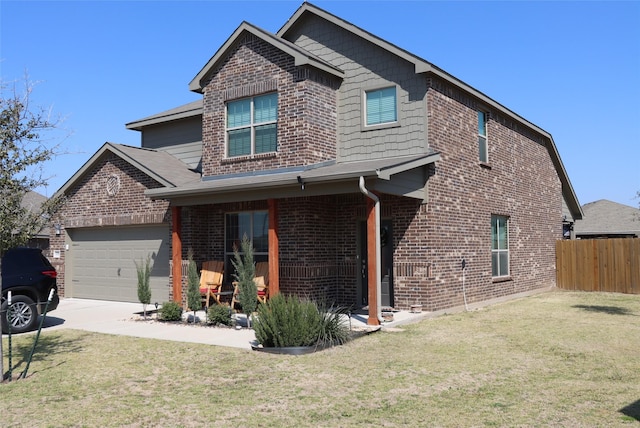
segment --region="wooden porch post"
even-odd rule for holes
[[[274,295],[279,293],[279,249],[278,226],[278,201],[275,199],[269,199],[268,202],[269,229],[268,234],[268,242],[269,278],[269,295]]]
[[[376,221],[375,202],[371,199],[367,197],[367,241],[368,293],[368,300],[369,314],[367,324],[374,326],[380,325],[378,318],[377,283],[377,272],[379,268],[376,262],[376,253],[381,250],[376,247],[376,233],[380,233],[376,229]]]
[[[172,270],[172,282],[173,300],[181,305],[182,301],[182,250],[181,227],[181,207],[173,206],[172,209],[172,261],[173,265]]]

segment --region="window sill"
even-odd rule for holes
[[[492,277],[492,283],[499,283],[511,281],[513,280],[511,276],[503,276],[501,277]]]
[[[486,169],[491,170],[492,168],[493,167],[489,164],[485,162],[479,162],[480,167]]]
[[[384,129],[400,127],[400,123],[397,121],[393,122],[391,122],[373,125],[363,125],[362,131],[364,132],[377,130]]]
[[[230,157],[222,159],[222,164],[230,164],[242,162],[252,160],[277,158],[277,152],[269,152],[267,153],[262,153],[250,155],[246,155],[240,156]]]

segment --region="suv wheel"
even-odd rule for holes
[[[17,334],[32,330],[37,323],[38,315],[35,303],[31,298],[23,295],[18,295],[13,297],[11,307],[8,314],[8,319],[11,324],[11,332]],[[4,315],[2,318],[2,333],[8,333],[8,328],[7,319]],[[7,310],[8,302],[5,300],[2,305],[2,315],[7,314]]]

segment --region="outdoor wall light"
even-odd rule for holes
[[[54,224],[55,234],[55,235],[59,236],[61,233],[61,225],[59,224]]]
[[[301,185],[301,189],[304,190],[305,188],[305,184],[301,176],[297,176],[297,180],[300,185]]]

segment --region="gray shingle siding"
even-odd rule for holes
[[[325,60],[344,71],[345,77],[339,89],[338,102],[338,162],[373,159],[389,156],[398,156],[419,154],[427,152],[425,94],[427,90],[427,82],[423,77],[416,75],[414,65],[400,60],[394,55],[361,38],[355,38],[343,29],[316,17],[311,17],[299,31],[290,35],[291,39],[296,45]],[[398,110],[399,126],[365,130],[363,124],[363,90],[377,88],[396,84],[398,88]]]
[[[145,127],[141,135],[142,147],[147,148],[166,151],[179,159],[192,168],[196,168],[200,165],[202,156],[202,116],[193,117],[181,120],[167,122]]]
[[[142,134],[142,147],[146,148],[159,149],[168,146],[179,144],[198,142],[202,141],[202,117],[195,117],[178,121],[173,121],[159,124],[147,127]]]

